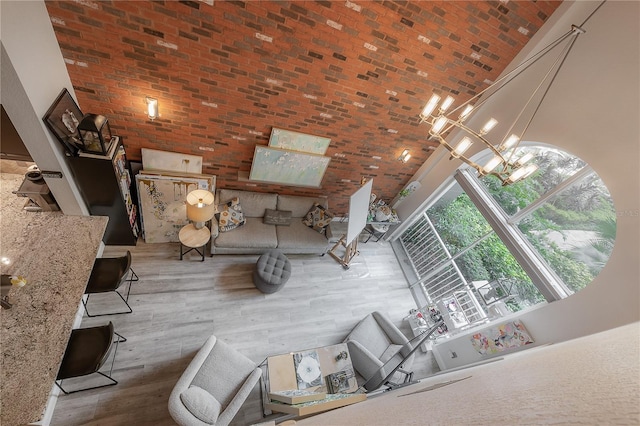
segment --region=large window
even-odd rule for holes
[[[411,285],[422,292],[427,304],[434,304],[455,296],[459,299],[463,296],[472,301],[473,308],[466,312],[469,324],[487,317],[505,315],[537,304],[561,299],[588,285],[599,272],[609,258],[615,237],[615,212],[609,193],[599,177],[580,159],[558,150],[540,147],[523,149],[535,151],[539,170],[535,175],[514,185],[502,186],[498,180],[490,176],[479,179],[469,168],[458,170],[448,190],[430,205],[402,234],[394,246],[408,258],[415,280]]]

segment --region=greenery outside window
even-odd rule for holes
[[[477,318],[495,315],[493,304],[498,302],[515,311],[546,301],[559,300],[588,285],[603,267],[612,251],[615,234],[615,213],[609,192],[594,171],[581,160],[562,151],[545,147],[521,148],[534,151],[540,168],[538,172],[526,180],[504,187],[491,176],[479,179],[470,169],[461,168],[455,175],[456,182],[417,219],[399,238],[400,244],[393,247],[402,247],[414,268],[416,280],[411,286],[421,288],[428,304],[464,290],[475,297],[484,311]],[[441,249],[435,251],[433,241],[439,242]],[[451,276],[457,276],[453,286]]]

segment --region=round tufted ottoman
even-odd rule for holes
[[[264,293],[274,293],[281,289],[288,280],[291,274],[291,265],[289,260],[280,250],[272,249],[261,255],[256,264],[253,276],[253,280],[256,287]]]

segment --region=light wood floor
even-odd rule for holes
[[[360,255],[354,258],[349,269],[345,270],[330,256],[290,255],[293,270],[291,278],[281,291],[270,295],[261,294],[252,284],[252,269],[258,257],[250,255],[216,255],[201,262],[190,254],[180,261],[178,243],[146,244],[140,241],[136,247],[107,247],[103,256],[116,256],[132,250],[133,268],[141,279],[132,289],[130,302],[133,314],[83,319],[83,327],[113,322],[117,331],[129,339],[120,345],[115,360],[114,377],[119,381],[119,385],[60,397],[54,412],[53,425],[175,425],[168,412],[167,403],[170,392],[183,371],[207,337],[214,334],[257,363],[261,362],[269,355],[312,348],[341,342],[355,324],[367,314],[375,310],[385,311],[407,336],[412,336],[408,323],[402,320],[416,305],[392,249],[387,242],[360,244]],[[257,386],[234,420],[235,425],[248,425],[262,422],[259,387]],[[438,368],[431,355],[418,351],[413,370],[418,378],[428,376]],[[90,308],[116,304],[120,300],[116,298],[98,300],[104,296],[92,296]]]

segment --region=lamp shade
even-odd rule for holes
[[[187,196],[186,210],[187,212],[187,218],[193,222],[200,223],[208,221],[213,217],[215,213],[214,194],[209,191],[199,189],[190,192]]]

